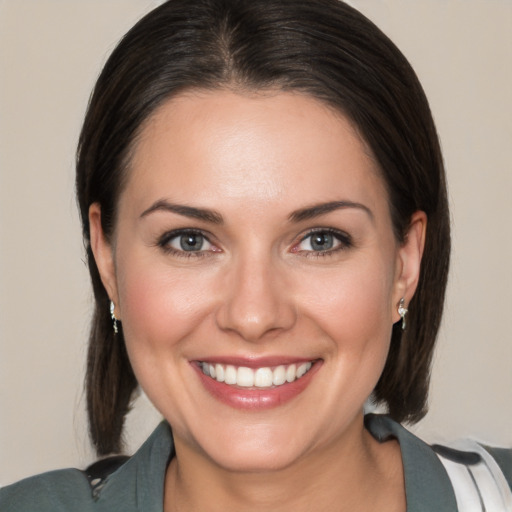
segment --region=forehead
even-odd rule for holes
[[[387,202],[387,195],[377,166],[370,152],[348,119],[319,100],[303,94],[286,92],[271,92],[252,94],[217,90],[213,91],[191,91],[177,96],[163,104],[142,128],[132,153],[127,189],[133,193],[133,201],[148,195],[156,199],[169,195],[217,207],[218,200],[240,201],[248,208],[257,201],[278,202],[291,195],[304,203],[340,199],[339,195],[350,194],[371,202],[380,198]]]

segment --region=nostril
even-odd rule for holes
[[[258,304],[254,303],[244,304],[238,299],[223,303],[217,313],[217,325],[220,329],[238,334],[242,338],[247,341],[257,341],[270,335],[275,335],[282,331],[288,330],[295,322],[295,308],[285,302],[277,303],[269,299],[263,304]]]

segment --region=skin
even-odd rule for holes
[[[362,406],[381,375],[388,352],[392,325],[400,319],[396,307],[403,296],[407,305],[416,289],[427,221],[423,212],[414,213],[405,244],[399,244],[393,235],[387,192],[371,154],[346,118],[309,96],[287,92],[241,93],[220,90],[187,92],[165,103],[144,127],[136,145],[126,187],[120,196],[118,221],[112,241],[106,241],[101,228],[101,207],[95,203],[90,210],[91,242],[104,285],[116,306],[115,315],[122,320],[128,354],[141,387],[173,428],[177,454],[166,474],[165,510],[273,510],[406,510],[400,448],[394,440],[379,445],[364,428]],[[256,358],[276,356],[318,361],[305,389],[290,401],[268,409],[249,410],[232,407],[213,397],[204,387],[191,361],[228,357]],[[187,228],[206,235],[201,252],[184,252],[172,231]],[[197,218],[161,207],[162,201],[215,212],[223,222]],[[331,250],[312,250],[310,230],[336,231]],[[299,220],[292,214],[315,205],[343,201],[351,204]]]

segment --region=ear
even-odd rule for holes
[[[411,300],[416,290],[419,279],[422,258],[425,242],[427,219],[425,212],[421,211],[416,211],[411,217],[411,221],[403,242],[398,249],[395,287],[392,307],[393,309],[393,322],[397,322],[400,318],[397,309],[398,304],[401,298],[404,298],[406,308]]]
[[[89,209],[90,241],[91,247],[102,282],[110,298],[114,302],[116,310],[115,313],[117,319],[120,319],[117,287],[114,259],[114,252],[112,244],[108,242],[104,234],[101,222],[101,206],[97,203],[93,203]]]

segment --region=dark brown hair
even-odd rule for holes
[[[398,421],[416,422],[425,414],[432,353],[442,313],[450,252],[449,219],[444,169],[437,135],[426,97],[412,68],[399,50],[376,26],[356,10],[337,0],[170,0],[144,17],[126,34],[108,60],[93,91],[80,138],[77,156],[77,191],[90,272],[95,296],[95,310],[91,328],[86,381],[88,411],[91,436],[99,454],[120,451],[123,422],[137,383],[125,350],[122,328],[115,336],[109,314],[109,298],[101,282],[91,249],[88,212],[91,203],[101,204],[103,231],[108,238],[112,236],[116,215],[116,205],[124,182],[131,149],[142,126],[162,103],[183,90],[192,88],[213,89],[217,88],[298,90],[324,101],[350,118],[373,153],[388,189],[396,239],[403,241],[413,212],[423,210],[428,216],[427,236],[418,289],[409,306],[408,327],[404,333],[397,323],[393,329],[391,347],[383,373],[374,391],[375,400],[387,406],[391,416]]]

